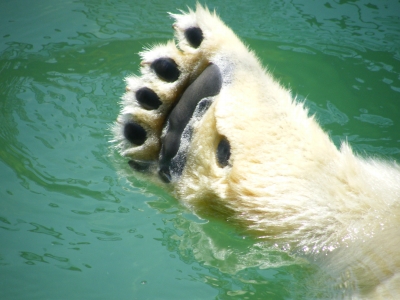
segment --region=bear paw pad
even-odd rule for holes
[[[114,128],[115,142],[120,153],[130,159],[129,164],[134,170],[156,174],[166,183],[180,177],[186,165],[192,142],[194,130],[210,107],[215,103],[223,90],[228,88],[234,78],[234,71],[244,53],[252,56],[230,29],[224,25],[216,15],[199,5],[195,11],[179,14],[170,14],[175,21],[174,25],[176,44],[171,41],[163,45],[159,45],[141,52],[141,75],[127,78],[126,92],[122,98],[122,109]],[[220,169],[230,165],[231,151],[230,140],[216,129],[215,115],[213,121],[209,123],[212,139],[208,144],[205,140],[203,147],[209,147],[213,157],[205,157],[213,161]]]

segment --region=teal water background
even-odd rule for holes
[[[139,1],[117,0],[37,1],[13,0],[0,3],[0,299],[284,299],[337,298],[346,292],[333,288],[328,279],[315,283],[315,266],[295,263],[297,258],[263,244],[221,220],[201,220],[165,193],[125,175],[129,172],[126,162],[111,151],[109,126],[115,119],[119,110],[118,100],[124,91],[124,77],[138,70],[139,58],[137,54],[144,46],[172,39],[171,19],[165,14],[194,5],[196,1]],[[276,77],[308,106],[337,145],[346,138],[360,155],[373,155],[400,162],[400,1],[341,1],[300,1],[253,1],[212,1],[206,2],[258,55]]]

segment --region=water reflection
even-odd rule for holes
[[[271,40],[275,35],[281,42],[285,40],[294,44],[306,45],[328,54],[335,54],[339,56],[357,56],[356,52],[363,52],[367,49],[391,52],[399,55],[398,42],[400,38],[400,19],[397,13],[400,8],[398,1],[388,1],[371,4],[367,1],[330,1],[318,2],[293,0],[285,2],[281,1],[270,1],[263,10],[266,22],[259,23],[259,18],[248,18],[250,22],[257,22],[253,28],[261,28],[253,34],[259,38],[264,36]],[[350,52],[344,52],[347,48]]]
[[[155,200],[147,202],[149,206],[161,214],[163,218],[163,226],[156,229],[161,233],[161,238],[155,238],[171,253],[171,257],[177,257],[186,264],[191,266],[195,273],[191,276],[191,280],[203,282],[216,289],[221,297],[228,295],[234,297],[264,297],[278,299],[332,298],[350,293],[352,289],[339,288],[337,280],[326,273],[316,265],[310,264],[297,255],[291,255],[288,251],[266,241],[262,241],[232,224],[217,218],[201,219],[177,203],[176,199],[169,197],[147,183],[132,178],[132,185],[140,188],[143,193],[159,194],[161,196]],[[186,278],[182,274],[182,279]]]
[[[0,153],[2,160],[16,170],[24,187],[34,190],[32,183],[49,191],[60,192],[77,197],[89,196],[103,201],[119,201],[111,193],[89,188],[93,183],[93,173],[103,168],[101,163],[106,161],[103,149],[107,149],[107,139],[104,135],[114,111],[118,109],[117,105],[110,103],[108,95],[115,95],[116,103],[123,84],[120,76],[114,77],[104,70],[91,71],[90,66],[94,70],[98,67],[95,62],[87,59],[85,55],[80,54],[76,55],[78,49],[56,52],[51,55],[57,63],[56,70],[54,64],[48,63],[48,48],[39,53],[27,56],[26,47],[12,47],[2,53],[0,58],[3,65],[2,74],[6,80],[0,82],[0,88],[8,93],[2,100],[2,116],[3,124],[0,137],[1,148]],[[105,46],[86,49],[89,56],[100,57],[96,51],[111,53],[113,52]],[[90,164],[92,171],[82,168],[93,155],[99,163]],[[119,66],[113,58],[113,62],[104,62],[111,65],[109,69],[113,72]],[[69,70],[69,66],[74,66],[78,73]],[[53,45],[56,50],[62,49],[62,45]],[[68,167],[60,173],[59,166]],[[74,171],[81,168],[78,174]],[[79,153],[72,149],[80,149]],[[85,176],[76,177],[80,173]],[[84,70],[89,70],[87,76]],[[75,134],[79,128],[79,135]]]
[[[21,252],[20,255],[22,258],[26,260],[25,264],[34,265],[36,261],[37,262],[47,263],[49,262],[45,261],[43,257],[37,254],[30,252]]]
[[[55,238],[63,240],[63,238],[61,238],[62,233],[56,231],[52,228],[48,228],[42,225],[34,223],[29,223],[36,228],[29,230],[31,232],[43,234],[49,235]]]

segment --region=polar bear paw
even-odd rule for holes
[[[162,45],[157,45],[140,53],[142,59],[140,76],[127,77],[126,92],[122,98],[122,109],[113,128],[115,144],[120,153],[127,158],[132,168],[170,191],[179,199],[197,212],[218,211],[225,219],[236,222],[285,249],[291,249],[324,256],[332,252],[329,262],[323,263],[335,278],[343,278],[350,287],[353,280],[371,290],[374,282],[385,281],[390,274],[397,274],[400,267],[398,249],[399,167],[376,160],[363,160],[354,155],[346,143],[339,151],[316,121],[299,102],[265,70],[255,56],[215,14],[198,5],[195,11],[170,15],[174,20],[175,40]],[[399,276],[395,275],[389,288],[396,296]],[[375,246],[390,241],[377,251]],[[349,274],[358,278],[347,280]],[[357,235],[361,227],[364,234]],[[383,274],[381,279],[375,274]]]
[[[257,62],[253,56],[230,29],[213,13],[198,5],[196,11],[179,14],[169,14],[175,21],[174,25],[176,44],[172,41],[141,52],[141,75],[128,77],[126,91],[122,99],[122,109],[113,130],[120,154],[129,158],[129,165],[137,171],[156,174],[166,183],[173,181],[181,176],[187,161],[193,134],[199,122],[225,89],[229,90],[229,86],[234,78],[234,71],[245,54],[251,59],[245,59],[246,63],[253,60],[257,67]],[[208,128],[214,139],[207,145],[214,154],[206,159],[213,159],[218,167],[223,168],[230,164],[231,145],[228,139],[215,128]],[[206,124],[212,126],[215,121]]]

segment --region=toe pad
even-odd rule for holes
[[[157,59],[151,63],[151,67],[155,72],[158,76],[161,79],[167,82],[172,82],[176,81],[179,77],[180,76],[180,72],[177,65],[173,59],[169,58],[161,58]]]
[[[130,121],[124,125],[124,129],[123,132],[124,136],[127,140],[133,144],[138,146],[143,144],[145,141],[147,136],[146,132],[143,128],[143,127],[136,123],[132,121]]]
[[[197,27],[189,27],[184,33],[185,37],[189,43],[193,48],[198,48],[203,40],[203,33],[201,29]]]
[[[160,99],[156,93],[152,90],[146,87],[145,87],[136,91],[136,98],[137,100],[144,109],[149,110],[154,110],[158,108],[162,103]]]
[[[218,145],[217,150],[216,157],[217,155],[217,160],[220,166],[223,167],[227,166],[229,163],[229,159],[231,154],[230,145],[229,141],[225,138],[222,138]]]

